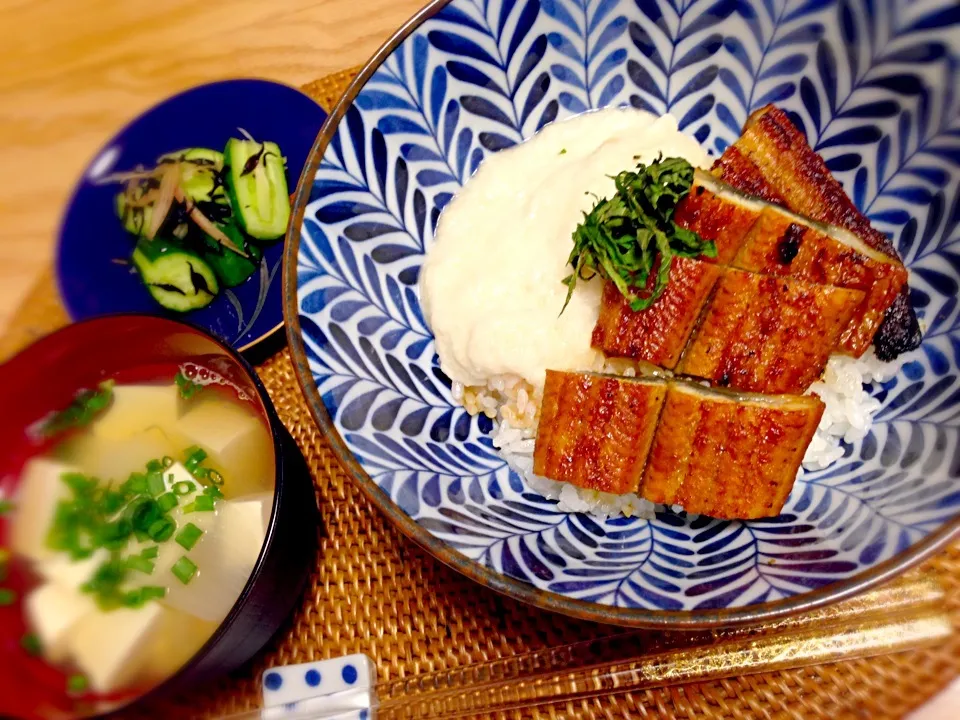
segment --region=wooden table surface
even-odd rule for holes
[[[298,86],[335,71],[363,63],[426,0],[0,0],[0,27],[4,30],[0,53],[0,333],[4,329],[20,299],[53,256],[57,228],[73,184],[104,141],[121,126],[163,98],[197,84],[233,77],[262,77]]]
[[[232,77],[262,77],[298,86],[337,70],[361,64],[426,0],[40,0],[0,0],[0,26],[4,31],[0,51],[0,295],[0,334],[20,300],[52,258],[58,224],[73,183],[103,142],[119,127],[167,96],[197,84]],[[960,701],[960,682],[914,718],[924,720],[947,717]]]

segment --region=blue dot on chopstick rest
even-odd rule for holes
[[[272,691],[276,691],[282,686],[283,680],[282,676],[278,673],[274,672],[268,672],[264,679],[264,684],[267,689]]]
[[[352,664],[348,664],[343,667],[342,672],[342,677],[344,681],[348,684],[352,684],[356,682],[358,677],[358,673],[356,668]]]
[[[318,686],[321,681],[321,674],[315,669],[309,669],[305,674],[305,681],[309,686],[314,687]]]
[[[367,720],[368,716],[368,712],[365,708],[364,710],[361,710],[359,716],[359,720]]]

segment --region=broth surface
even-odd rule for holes
[[[34,717],[55,716],[57,712],[100,712],[150,689],[172,675],[204,645],[235,604],[257,562],[272,512],[275,464],[272,436],[262,410],[243,391],[200,365],[189,363],[177,367],[149,368],[119,379],[109,390],[109,404],[81,427],[61,427],[68,419],[62,411],[44,417],[29,430],[43,451],[27,460],[15,482],[0,482],[0,496],[9,505],[0,520],[0,545],[6,554],[0,584],[11,602],[0,608],[0,651],[4,666],[17,667],[16,677],[7,677],[13,695],[0,685],[0,713]],[[58,430],[52,441],[45,438],[55,426]]]

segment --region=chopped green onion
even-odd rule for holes
[[[211,470],[202,466],[198,466],[192,473],[193,477],[199,480],[203,480],[207,478]]]
[[[95,594],[95,601],[99,609],[104,612],[109,612],[115,610],[123,605],[123,595],[114,589],[112,592]]]
[[[97,481],[80,473],[70,472],[61,474],[61,479],[73,492],[76,496],[88,496],[96,486]]]
[[[60,500],[55,507],[53,522],[48,530],[45,540],[47,548],[67,552],[74,559],[81,559],[91,554],[96,547],[96,535],[99,531],[94,503],[87,491],[83,490],[72,501]],[[72,478],[73,487],[82,489],[86,487],[81,476]]]
[[[126,567],[149,575],[154,572],[155,565],[153,561],[138,555],[134,555],[126,558]]]
[[[184,399],[189,399],[203,387],[202,385],[195,383],[184,375],[182,371],[175,374],[175,382],[179,388],[180,396]]]
[[[192,523],[186,523],[178,530],[178,524],[168,514],[181,505],[185,513],[215,511],[216,501],[224,495],[216,485],[207,486],[194,480],[173,482],[177,475],[167,470],[175,461],[169,456],[147,462],[147,472],[133,472],[119,485],[80,473],[70,472],[62,474],[61,480],[71,493],[67,498],[57,501],[53,520],[46,539],[48,548],[66,553],[75,560],[88,558],[101,548],[110,550],[110,558],[98,566],[81,587],[105,612],[123,607],[135,608],[154,598],[164,597],[163,587],[125,589],[131,573],[157,574],[156,562],[161,550],[156,544],[174,539],[186,551],[193,550],[205,532]],[[188,449],[187,458],[197,476],[211,477],[218,484],[223,481],[219,474],[200,465],[208,455],[200,447]],[[186,585],[199,571],[192,561],[184,555],[176,565],[175,576]],[[1,590],[4,601],[11,604],[18,596],[10,590]],[[127,550],[134,538],[151,546]],[[0,548],[0,572],[7,556]]]
[[[163,516],[163,514],[157,502],[148,498],[142,498],[128,508],[129,516],[134,529],[143,532],[148,532],[151,525]]]
[[[104,610],[116,606],[116,595],[118,586],[123,582],[127,574],[127,569],[122,561],[115,559],[111,559],[98,567],[88,582],[81,586],[82,591],[96,595],[98,603]]]
[[[22,636],[20,643],[21,647],[31,656],[39,656],[42,652],[42,646],[38,636],[34,633],[27,633]]]
[[[76,561],[84,560],[92,556],[93,552],[93,548],[78,545],[69,549],[71,560]]]
[[[207,495],[198,495],[193,502],[194,510],[200,512],[200,511],[207,512],[215,510],[215,503],[214,498]]]
[[[116,537],[128,538],[132,533],[133,529],[132,524],[127,518],[121,518],[110,524],[113,528]]]
[[[128,592],[123,595],[122,601],[122,605],[128,608],[139,608],[146,604],[150,599],[162,599],[165,595],[165,589],[157,586],[145,586]]]
[[[112,515],[121,509],[126,502],[126,498],[123,492],[111,490],[105,490],[100,503],[102,512],[106,515]]]
[[[13,510],[14,505],[11,501],[4,499],[0,499],[0,515],[6,514]]]
[[[185,556],[183,556],[172,566],[171,571],[184,585],[189,584],[195,575],[198,569],[195,563]]]
[[[196,490],[196,487],[194,483],[187,481],[179,481],[172,486],[172,491],[179,496],[184,496],[188,495]]]
[[[63,410],[54,413],[41,424],[40,432],[43,436],[50,437],[72,428],[86,426],[93,420],[95,416],[109,405],[113,397],[114,380],[107,380],[99,384],[96,391],[86,389],[79,391],[69,406]]]
[[[130,475],[128,479],[121,487],[123,491],[131,495],[144,494],[148,492],[147,478],[145,474],[140,472],[135,472]]]
[[[159,599],[165,598],[166,590],[164,587],[155,586],[145,586],[140,589],[147,600],[154,598]]]
[[[79,694],[83,693],[88,689],[89,685],[87,678],[83,675],[79,674],[75,674],[67,677],[67,692],[73,694]]]
[[[191,551],[204,533],[205,532],[192,523],[187,523],[175,537],[175,541],[186,550]]]
[[[147,531],[152,540],[159,542],[163,542],[169,539],[173,534],[176,528],[175,522],[168,518],[161,518],[153,523]]]
[[[194,445],[187,448],[183,451],[184,461],[189,463],[192,459],[195,462],[201,462],[207,457],[207,453],[203,449],[196,445]]]
[[[177,495],[172,492],[167,492],[157,498],[157,503],[162,512],[168,512],[178,505]]]
[[[128,519],[122,518],[115,522],[102,525],[98,534],[99,544],[108,549],[115,550],[123,549],[126,545],[133,530],[131,522]]]
[[[149,493],[155,497],[162,494],[166,491],[166,486],[160,471],[152,471],[148,473],[147,478],[148,489]]]
[[[7,606],[12,605],[15,601],[17,597],[15,591],[7,588],[0,588],[0,606]]]
[[[184,467],[190,472],[194,472],[207,457],[207,453],[202,449],[197,446],[193,446],[184,451]]]
[[[114,588],[126,579],[127,573],[126,569],[120,561],[115,559],[109,559],[93,572],[93,576],[85,583],[81,587],[84,592],[99,592]]]
[[[213,485],[220,486],[224,484],[223,478],[221,474],[215,470],[209,470],[207,474],[207,478]]]
[[[140,589],[136,589],[124,593],[119,604],[127,608],[134,609],[142,607],[146,602]]]

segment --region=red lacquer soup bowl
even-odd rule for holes
[[[233,670],[250,660],[282,626],[296,605],[315,561],[318,516],[312,480],[297,446],[280,421],[258,376],[242,357],[206,333],[187,324],[150,316],[118,315],[79,322],[39,340],[0,367],[0,549],[0,716],[43,719],[82,717],[111,711],[148,695],[173,692]],[[186,617],[165,598],[131,604],[112,609],[85,583],[68,592],[96,596],[96,609],[105,631],[87,638],[82,658],[105,656],[114,673],[84,673],[82,663],[68,651],[81,629],[56,627],[58,657],[38,639],[55,631],[37,632],[34,626],[38,606],[65,623],[74,606],[55,612],[29,599],[52,581],[46,568],[33,554],[18,552],[17,533],[47,532],[27,522],[26,469],[84,440],[99,416],[129,411],[130,388],[164,386],[176,393],[173,434],[197,401],[212,408],[225,403],[232,414],[255,419],[263,449],[244,461],[261,466],[268,492],[255,496],[261,504],[262,544],[253,544],[249,574],[241,575],[235,595],[227,598],[222,617],[207,617],[196,626],[207,629],[178,665],[162,675],[134,675],[126,685],[114,683],[121,664],[115,643],[126,625],[143,626],[156,637],[160,633],[138,614],[145,607],[166,619],[165,635],[176,638],[180,629],[169,618]],[[101,388],[108,388],[106,405],[87,420],[61,412]],[[132,542],[180,551],[164,533],[128,530]],[[229,475],[205,471],[201,476],[224,503],[231,503]],[[196,412],[190,422],[204,438],[224,429],[217,421],[198,422]],[[203,515],[193,502],[181,508],[180,524]],[[97,548],[103,557],[121,558],[114,544]],[[150,650],[134,646],[125,662],[129,664]],[[206,600],[201,583],[192,600],[207,609]],[[209,516],[225,523],[222,503]],[[104,481],[96,492],[124,489]],[[164,456],[164,467],[181,459]],[[159,558],[147,563],[151,573]],[[197,481],[196,498],[205,484]]]

